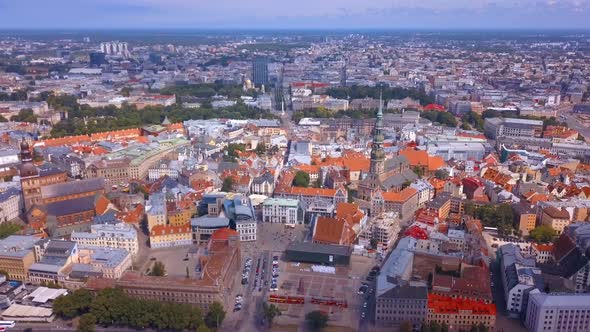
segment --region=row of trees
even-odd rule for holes
[[[188,330],[204,332],[210,329],[219,327],[225,318],[225,312],[222,305],[216,302],[211,305],[208,312],[203,316],[201,310],[190,305],[182,304],[165,303],[153,301],[136,300],[129,297],[120,289],[114,288],[110,288],[99,291],[96,295],[85,289],[77,290],[55,300],[53,308],[55,314],[59,317],[68,320],[80,316],[79,331],[94,331],[94,326],[98,325],[106,327],[116,326],[140,329],[152,328],[159,330],[179,331]]]
[[[183,108],[177,104],[167,107],[156,106],[152,107],[146,107],[140,110],[133,105],[123,104],[120,108],[110,105],[105,107],[93,108],[87,105],[79,105],[70,97],[53,97],[49,103],[59,110],[65,110],[69,112],[68,119],[61,121],[54,126],[51,133],[52,137],[60,137],[70,135],[78,135],[137,127],[152,124],[160,124],[167,115],[171,122],[179,122],[194,119],[204,119],[219,118],[242,119],[263,118],[272,119],[277,118],[271,112],[248,106],[243,103],[220,109],[214,109],[210,107],[192,108]]]
[[[435,321],[430,323],[426,323],[421,325],[420,332],[450,332],[449,326],[445,323],[440,324]],[[486,326],[481,323],[477,325],[473,325],[469,330],[458,330],[464,332],[487,332],[490,330]],[[400,327],[400,332],[412,332],[412,324],[407,321],[403,321]]]
[[[376,99],[380,98],[381,94],[384,100],[386,101],[394,99],[402,99],[409,97],[419,101],[421,105],[425,105],[433,103],[435,100],[424,91],[419,89],[395,87],[377,86],[375,87],[354,85],[349,87],[336,87],[327,89],[326,94],[333,98],[344,99],[362,99],[368,97]]]
[[[429,120],[433,122],[436,122],[449,127],[457,127],[458,123],[457,124],[457,119],[450,113],[449,112],[427,111],[423,111],[420,116]]]
[[[339,118],[346,117],[354,119],[361,119],[374,118],[376,114],[377,110],[365,110],[351,109],[339,111],[334,111],[327,109],[323,107],[319,107],[315,108],[307,109],[294,112],[292,117],[293,121],[297,123],[303,118]],[[386,113],[395,113],[400,111],[391,109],[387,109],[383,111]]]
[[[174,94],[179,97],[182,96],[191,96],[201,98],[210,98],[216,95],[221,95],[233,99],[239,98],[244,95],[248,96],[257,97],[259,93],[256,90],[252,89],[244,91],[241,85],[232,85],[224,84],[220,81],[216,81],[215,83],[191,84],[167,87],[160,90],[160,93],[170,95]]]

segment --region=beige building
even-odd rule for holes
[[[570,216],[568,211],[564,209],[560,209],[550,206],[543,209],[541,221],[542,224],[552,227],[556,232],[557,234],[561,234],[564,230],[570,223]]]
[[[105,179],[105,183],[107,187],[118,186],[123,185],[128,183],[131,178],[131,174],[129,168],[130,161],[126,159],[120,160],[101,160],[94,163],[87,167],[87,174],[89,178],[103,177]]]
[[[6,272],[9,279],[22,281],[27,280],[29,267],[35,262],[35,256],[34,245],[39,239],[33,236],[28,236],[12,235],[0,241],[0,270]]]
[[[240,272],[241,264],[239,234],[233,230],[227,228],[216,231],[211,237],[206,249],[202,248],[196,253],[192,253],[192,259],[196,259],[200,268],[194,277],[178,276],[161,277],[147,276],[138,271],[126,271],[120,279],[113,282],[107,282],[103,279],[91,278],[87,283],[86,287],[92,290],[115,286],[121,288],[128,295],[138,299],[179,303],[194,305],[206,311],[213,302],[219,302],[224,305],[226,309],[233,305],[234,299],[229,295],[234,285],[235,277]]]
[[[71,236],[71,240],[76,242],[81,246],[90,246],[106,248],[111,248],[126,249],[134,259],[138,254],[139,246],[138,237],[136,229],[133,226],[123,223],[117,224],[96,224],[91,226],[91,232],[72,232]]]
[[[523,236],[527,236],[536,226],[536,222],[537,216],[534,208],[527,204],[517,204],[512,206],[514,213],[515,222],[518,226],[518,230],[522,232]]]

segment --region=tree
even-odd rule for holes
[[[372,249],[376,249],[378,244],[379,243],[377,239],[371,239],[370,241],[370,245]]]
[[[227,176],[223,181],[221,189],[221,191],[226,192],[231,192],[234,184],[234,181],[232,177],[231,176]]]
[[[435,321],[432,321],[429,325],[429,332],[442,332],[441,329],[441,327],[439,323]]]
[[[262,307],[262,312],[264,319],[269,324],[267,325],[272,326],[274,318],[278,316],[281,316],[282,314],[281,310],[274,304],[270,304],[270,306],[267,302],[263,302]]]
[[[486,327],[483,323],[479,323],[476,328],[476,332],[487,332],[489,331],[488,327]]]
[[[464,122],[463,122],[460,128],[464,130],[472,130],[472,128],[468,123]]]
[[[263,143],[259,143],[256,148],[255,150],[257,154],[257,155],[261,156],[265,154],[267,150],[266,147],[267,146]]]
[[[94,315],[90,313],[86,313],[80,317],[80,318],[76,332],[95,332],[96,318]]]
[[[412,330],[412,324],[408,321],[403,321],[401,324],[400,328],[400,332],[411,332]]]
[[[205,321],[206,325],[210,328],[216,328],[220,327],[225,317],[226,313],[224,309],[222,304],[218,302],[213,302],[209,308],[209,310],[206,315],[205,317]]]
[[[329,316],[324,312],[322,311],[316,310],[310,312],[306,314],[305,319],[310,328],[315,331],[320,330],[327,326],[328,320],[329,320]]]
[[[13,223],[4,223],[0,224],[0,239],[3,239],[20,231],[22,228],[21,226]]]
[[[449,327],[444,321],[441,325],[441,332],[449,332]]]
[[[21,109],[18,114],[11,117],[11,121],[22,122],[36,123],[37,121],[37,115],[35,115],[33,110],[31,109]]]
[[[53,312],[59,317],[65,319],[71,319],[73,318],[89,312],[91,303],[93,299],[93,296],[91,292],[85,289],[80,289],[71,293],[67,296],[61,296],[55,299],[53,306]]]
[[[200,325],[196,330],[196,332],[211,332],[211,330],[205,325]]]
[[[529,234],[530,238],[539,243],[546,243],[550,242],[555,238],[556,234],[556,232],[551,226],[547,225],[541,225],[533,229]]]
[[[310,178],[309,174],[303,171],[297,171],[297,173],[296,173],[293,181],[293,185],[297,187],[308,187],[310,182]]]
[[[166,275],[166,271],[165,266],[162,262],[158,261],[156,261],[153,266],[150,273],[148,274],[151,276],[156,276],[161,277]]]
[[[466,201],[464,205],[464,212],[465,214],[470,216],[475,217],[476,211],[476,209],[474,203],[471,201]]]
[[[434,175],[437,179],[444,180],[448,179],[449,175],[448,171],[444,169],[439,169],[435,171]]]
[[[415,166],[413,170],[416,175],[420,178],[422,178],[424,175],[424,169],[421,167]]]
[[[130,87],[123,87],[120,91],[121,96],[125,97],[129,97],[132,90],[132,88]]]

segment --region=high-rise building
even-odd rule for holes
[[[269,78],[268,71],[268,59],[264,57],[258,57],[253,60],[252,74],[254,86],[268,85]]]
[[[128,43],[124,42],[114,41],[112,42],[104,42],[100,44],[100,50],[101,52],[106,54],[107,55],[112,55],[119,56],[128,57],[129,55]]]
[[[90,66],[93,67],[99,67],[104,64],[106,64],[106,54],[102,52],[92,52],[89,54]]]

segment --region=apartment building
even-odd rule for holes
[[[137,256],[139,249],[138,235],[136,229],[131,225],[123,223],[119,223],[117,224],[95,224],[91,226],[90,232],[72,232],[71,236],[71,240],[76,242],[81,246],[86,246],[124,249],[128,251],[134,259]]]

